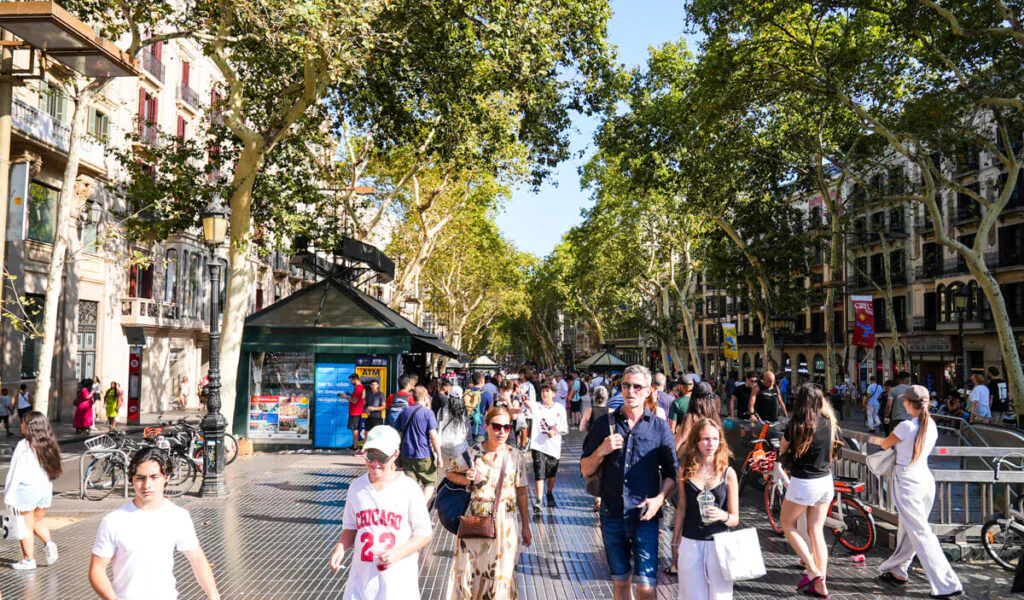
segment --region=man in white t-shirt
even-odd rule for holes
[[[355,546],[343,600],[419,600],[418,552],[430,543],[432,531],[426,500],[416,482],[395,468],[401,443],[400,434],[392,427],[381,425],[370,431],[364,446],[367,472],[352,482],[346,495],[341,536],[328,563],[332,570],[340,570],[346,549]]]
[[[531,452],[535,475],[536,497],[533,507],[534,514],[542,514],[541,497],[543,493],[545,480],[547,484],[546,502],[548,507],[556,507],[553,490],[561,452],[562,436],[569,432],[565,405],[555,402],[555,388],[549,383],[543,383],[540,388],[541,402],[528,402],[533,416],[533,423],[531,437]]]
[[[90,583],[99,597],[106,600],[176,600],[178,596],[173,570],[175,550],[184,553],[198,582],[209,600],[220,599],[211,567],[201,547],[188,511],[164,499],[164,489],[172,469],[171,459],[164,451],[153,448],[145,448],[136,454],[129,467],[129,475],[135,491],[135,498],[103,518],[95,539],[89,573]],[[107,576],[107,567],[112,564],[112,578]]]
[[[564,378],[562,371],[556,370],[553,375],[555,383],[555,388],[556,392],[555,401],[565,407],[568,407],[568,401],[569,389],[567,381]]]

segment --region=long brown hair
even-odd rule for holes
[[[927,389],[922,386],[914,385],[908,390],[904,397],[907,402],[913,406],[916,410],[920,410],[918,417],[918,429],[914,443],[911,464],[915,463],[921,456],[924,450],[928,428],[930,421],[929,403],[924,400],[928,397]]]
[[[47,474],[50,480],[56,480],[63,472],[59,446],[50,424],[44,414],[38,411],[32,411],[27,413],[24,420],[25,428],[25,435],[30,447],[35,454],[40,465]]]
[[[823,414],[824,394],[818,385],[811,383],[805,383],[799,389],[797,398],[794,404],[792,415],[786,429],[786,436],[791,443],[794,457],[799,457],[808,451],[814,439],[819,418]],[[833,420],[830,419],[830,427]],[[834,427],[832,433],[834,438]]]
[[[686,441],[683,445],[683,451],[679,464],[683,474],[682,482],[690,479],[700,467],[703,461],[698,445],[704,428],[711,427],[717,430],[719,435],[719,446],[715,453],[714,460],[715,473],[716,477],[725,472],[732,457],[732,453],[725,439],[725,433],[722,424],[714,419],[702,418],[692,427]]]

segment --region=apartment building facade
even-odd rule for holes
[[[140,76],[113,80],[88,110],[88,136],[83,140],[66,266],[59,314],[50,405],[52,419],[69,421],[74,411],[73,402],[80,380],[99,376],[105,389],[113,380],[124,386],[129,378],[129,348],[125,327],[143,327],[147,344],[142,353],[140,398],[142,413],[158,412],[178,406],[199,407],[198,387],[208,366],[211,283],[207,266],[212,259],[226,264],[224,255],[213,258],[198,231],[174,235],[157,243],[125,239],[119,220],[126,214],[146,208],[116,192],[125,175],[113,152],[129,143],[127,133],[138,133],[138,144],[162,144],[160,134],[187,138],[203,130],[209,104],[217,100],[219,76],[211,61],[189,40],[176,40],[150,46],[139,53]],[[10,189],[5,266],[9,274],[5,297],[9,310],[39,324],[56,227],[56,203],[66,163],[70,133],[70,102],[53,82],[45,79],[16,88],[12,111],[13,120]],[[257,282],[253,289],[249,307],[252,312],[316,280],[312,272],[290,264],[286,256],[275,253],[261,257],[254,254],[251,265]],[[34,391],[41,340],[16,329],[9,320],[3,321],[3,386],[12,391],[24,384]],[[25,306],[8,304],[15,297],[25,299]]]
[[[833,326],[835,362],[843,377],[863,387],[871,376],[883,381],[904,368],[933,390],[944,391],[947,377],[956,382],[994,366],[1005,372],[990,306],[960,255],[936,242],[934,227],[923,206],[872,204],[866,191],[851,185],[844,190],[844,205],[850,211],[854,230],[845,236],[845,265],[836,278],[829,275],[825,251],[814,257],[809,306],[795,318],[793,331],[776,335],[776,346],[783,354],[784,371],[794,382],[825,381],[826,361],[824,282],[838,282]],[[725,377],[729,371],[764,370],[762,329],[742,299],[731,298],[708,282],[698,286],[698,340],[705,372],[714,377]],[[993,235],[984,243],[984,258],[1001,289],[1020,351],[1024,354],[1024,198],[1019,180],[1006,208],[1001,212]],[[1004,173],[991,157],[970,153],[953,159],[936,157],[944,171],[977,192],[993,199]],[[985,209],[967,193],[940,192],[940,207],[946,232],[965,244],[972,245]],[[855,295],[872,297],[876,330],[875,348],[869,349],[850,346],[854,317],[849,297]],[[890,191],[921,175],[908,165],[898,164],[870,179],[869,186]],[[740,359],[729,361],[722,356],[722,322],[737,323]],[[800,201],[813,224],[827,224],[826,207],[819,194]],[[955,298],[962,288],[968,297],[963,314],[956,310]],[[892,306],[887,306],[886,250],[892,291]],[[963,346],[958,331],[963,317]]]

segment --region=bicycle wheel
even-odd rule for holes
[[[873,517],[860,501],[855,498],[843,495],[842,500],[842,520],[845,525],[845,530],[832,528],[833,533],[841,544],[853,553],[866,553],[874,546],[877,536]],[[829,510],[829,517],[838,518],[838,511],[836,511],[837,499],[834,499]]]
[[[188,458],[179,454],[176,454],[171,457],[172,463],[172,469],[165,488],[165,496],[175,498],[181,496],[192,488],[197,477],[197,469],[194,462]]]
[[[981,532],[982,543],[989,556],[1005,570],[1013,572],[1016,568],[1016,564],[1024,550],[1024,534],[1009,525],[1010,521],[994,519],[985,523]]]
[[[783,533],[781,525],[781,511],[786,489],[784,484],[772,481],[765,488],[764,499],[765,497],[765,509],[769,522],[770,526],[774,533],[782,536]]]
[[[97,501],[108,497],[116,487],[119,479],[118,475],[119,469],[114,461],[110,457],[94,458],[85,471],[84,484],[84,491],[86,499]]]

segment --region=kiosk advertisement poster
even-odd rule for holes
[[[315,365],[315,420],[314,445],[318,447],[349,447],[352,442],[352,432],[348,430],[348,418],[349,396],[354,390],[349,377],[356,372],[356,366],[352,364],[341,364],[324,363]]]
[[[305,397],[279,396],[252,396],[250,400],[248,429],[250,437],[265,439],[282,439],[309,440],[309,399]]]
[[[379,381],[381,390],[387,390],[387,381],[388,361],[387,357],[369,356],[358,356],[355,371],[365,385],[370,379],[376,379]]]

